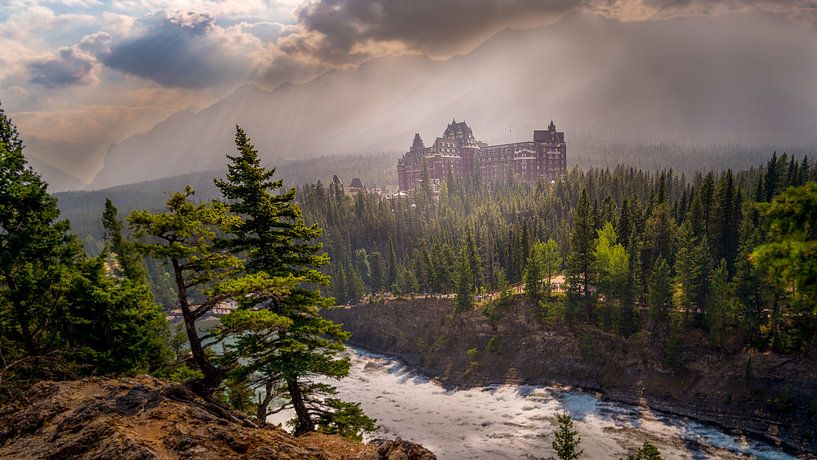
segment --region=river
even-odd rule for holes
[[[352,365],[349,377],[332,383],[336,385],[343,400],[359,402],[367,415],[376,418],[380,428],[368,438],[391,438],[398,436],[423,444],[441,459],[493,459],[546,458],[552,455],[551,444],[556,412],[565,411],[571,414],[581,435],[585,458],[622,458],[631,449],[647,440],[659,447],[665,459],[741,458],[790,459],[795,458],[767,444],[727,434],[713,427],[684,418],[653,412],[648,409],[602,400],[591,394],[563,388],[522,385],[498,385],[462,390],[448,390],[415,372],[395,359],[358,350],[349,349]],[[272,422],[276,423],[289,417],[280,413]]]

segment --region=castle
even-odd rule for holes
[[[550,181],[566,173],[566,146],[563,132],[557,132],[555,125],[551,120],[547,130],[533,130],[533,141],[490,146],[475,139],[471,129],[466,123],[452,120],[441,137],[436,138],[433,145],[426,148],[419,134],[415,134],[411,148],[398,162],[397,166],[400,191],[413,190],[421,181],[424,165],[431,180],[445,181],[450,171],[454,178],[461,180],[473,175],[478,169],[483,181],[489,182],[502,180],[512,175],[519,179],[532,182],[541,177]]]

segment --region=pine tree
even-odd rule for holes
[[[561,267],[563,260],[560,256],[558,246],[555,240],[550,239],[538,248],[541,254],[542,269],[545,281],[545,296],[550,297],[552,293],[552,280],[557,274]]]
[[[295,410],[294,433],[298,435],[321,429],[357,434],[361,431],[371,430],[374,422],[360,412],[358,407],[335,399],[335,389],[330,385],[312,381],[318,376],[341,378],[349,374],[350,359],[340,355],[349,336],[340,325],[320,315],[320,309],[329,307],[334,299],[322,296],[318,287],[329,283],[329,277],[318,270],[330,261],[319,243],[314,242],[322,233],[318,225],[307,226],[303,221],[301,208],[294,202],[295,188],[274,193],[283,187],[283,180],[274,179],[275,170],[262,167],[258,153],[241,127],[236,127],[235,142],[238,154],[230,156],[226,178],[215,182],[229,203],[230,211],[241,218],[239,222],[227,229],[227,237],[221,240],[221,245],[230,249],[232,254],[246,257],[243,288],[253,291],[250,297],[245,296],[240,308],[223,319],[225,330],[236,332],[236,342],[229,348],[233,358],[241,363],[232,374],[247,379],[255,379],[255,385],[263,387],[266,392],[265,401],[271,401],[271,396],[285,396],[284,407],[291,407]],[[347,285],[362,291],[362,282],[352,266],[347,274]],[[269,409],[262,404],[258,411],[259,418],[265,419]]]
[[[385,266],[382,256],[380,252],[375,251],[371,253],[370,259],[371,273],[371,287],[372,293],[376,294],[385,291],[388,287],[385,283],[386,279]]]
[[[687,220],[680,228],[678,238],[678,250],[676,254],[675,272],[676,286],[676,303],[678,307],[688,312],[697,311],[705,311],[708,294],[708,278],[711,265],[706,237],[698,237],[693,234],[691,222]]]
[[[740,209],[735,207],[737,199],[732,172],[728,169],[720,179],[714,197],[712,215],[712,225],[713,229],[711,241],[712,256],[716,260],[725,259],[731,272],[737,255],[738,243],[738,232],[740,216]]]
[[[567,271],[570,282],[579,285],[584,298],[585,307],[589,318],[593,318],[594,316],[591,300],[590,286],[592,277],[594,235],[594,225],[587,191],[582,189],[575,213],[573,227],[570,237],[570,250],[567,263]]]
[[[27,356],[40,356],[58,347],[60,334],[42,327],[51,322],[58,313],[58,306],[67,272],[73,269],[81,259],[80,246],[70,234],[68,222],[59,220],[57,201],[48,193],[46,183],[27,165],[21,142],[14,127],[0,111],[0,230],[0,291],[0,316],[3,327],[3,336],[22,348]]]
[[[145,284],[109,277],[101,258],[89,259],[83,254],[79,243],[70,233],[69,223],[60,219],[56,199],[48,193],[47,184],[28,166],[17,130],[0,109],[0,347],[3,363],[0,382],[0,401],[13,397],[34,380],[76,378],[83,375],[154,371],[169,358],[165,342],[166,319]]]
[[[396,282],[398,274],[398,264],[397,257],[393,240],[389,239],[389,252],[386,275],[387,279],[386,284],[389,288]]]
[[[645,441],[642,447],[638,449],[635,453],[628,456],[626,460],[663,460],[659,450],[655,446],[649,442]]]
[[[465,247],[467,251],[469,267],[473,277],[472,283],[474,290],[478,290],[484,285],[482,272],[483,271],[482,260],[479,249],[477,248],[476,241],[473,230],[469,227],[466,233]]]
[[[472,283],[473,278],[468,261],[468,255],[464,247],[457,266],[456,289],[456,311],[461,312],[466,311],[473,306],[474,298],[474,291]]]
[[[557,420],[559,426],[558,430],[554,431],[554,439],[552,443],[552,447],[556,453],[556,457],[560,460],[575,460],[581,457],[583,450],[579,449],[581,441],[581,436],[574,427],[572,417],[566,413],[558,413]]]
[[[367,286],[371,286],[371,266],[369,260],[368,254],[365,248],[360,248],[355,250],[354,257],[355,267],[361,277],[363,281]]]
[[[790,188],[773,198],[771,202],[759,205],[764,227],[767,231],[766,241],[752,250],[751,261],[765,274],[766,278],[775,289],[769,328],[769,334],[774,348],[781,351],[806,347],[811,332],[817,328],[817,321],[813,306],[817,304],[817,221],[817,182],[809,182],[803,186]]]
[[[648,292],[647,297],[650,310],[650,315],[653,325],[666,324],[669,319],[669,313],[672,306],[672,280],[670,268],[665,259],[660,254],[652,269],[648,285]]]
[[[728,334],[728,326],[733,323],[731,316],[734,311],[734,296],[732,286],[729,282],[729,275],[726,260],[721,258],[720,263],[712,272],[708,281],[709,287],[710,298],[708,307],[706,311],[706,318],[710,339],[715,346],[722,346],[724,341]]]
[[[144,283],[148,282],[147,270],[141,257],[135,250],[132,243],[126,239],[123,233],[123,224],[118,215],[118,210],[113,204],[110,199],[106,199],[102,221],[105,232],[106,249],[111,252],[114,260],[118,264],[120,272],[123,276],[135,282]]]
[[[358,303],[363,297],[365,290],[364,284],[362,278],[359,273],[355,268],[356,267],[350,265],[347,269],[347,293],[346,297],[348,302],[354,303]]]
[[[753,249],[759,244],[760,238],[758,231],[751,219],[743,219],[740,228],[740,244],[732,284],[739,307],[738,316],[738,321],[746,339],[756,346],[760,346],[760,328],[766,317],[764,309],[766,305],[769,292],[773,287],[766,283],[762,271],[752,263],[750,257]]]
[[[197,322],[217,304],[244,293],[244,288],[235,284],[232,278],[242,266],[242,260],[218,246],[216,234],[230,231],[240,220],[229,214],[226,205],[216,202],[196,204],[191,201],[194,192],[188,185],[184,192],[176,193],[168,200],[163,211],[152,213],[145,210],[132,212],[127,219],[137,239],[136,247],[143,254],[166,262],[171,268],[176,286],[177,301],[182,314],[188,339],[195,364],[202,373],[202,377],[189,382],[190,388],[208,399],[218,390],[225,377],[225,367],[214,361],[207,350],[208,338],[197,329]]]
[[[499,292],[499,303],[503,305],[508,304],[512,299],[513,294],[511,290],[511,286],[507,278],[503,269],[500,266],[497,270],[497,289]]]
[[[538,306],[543,296],[541,285],[541,281],[543,276],[543,268],[542,253],[539,247],[543,244],[537,241],[532,247],[525,266],[524,277],[524,291],[527,298],[533,306]]]

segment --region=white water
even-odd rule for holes
[[[546,458],[552,455],[551,443],[556,413],[564,410],[571,414],[581,435],[585,458],[620,458],[647,440],[659,447],[665,459],[686,458],[731,458],[750,457],[766,459],[790,459],[794,458],[766,444],[746,439],[738,439],[709,426],[686,419],[652,412],[647,409],[599,400],[591,394],[550,387],[505,385],[463,390],[447,390],[393,359],[351,349],[352,369],[348,378],[334,382],[343,400],[359,402],[367,415],[376,418],[380,427],[370,438],[392,438],[396,436],[423,444],[441,459],[463,459]],[[292,416],[280,413],[272,422],[280,422]]]

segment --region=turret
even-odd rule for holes
[[[424,143],[423,142],[419,134],[420,133],[416,133],[414,137],[413,142],[411,149],[411,150],[420,149],[425,149]]]

